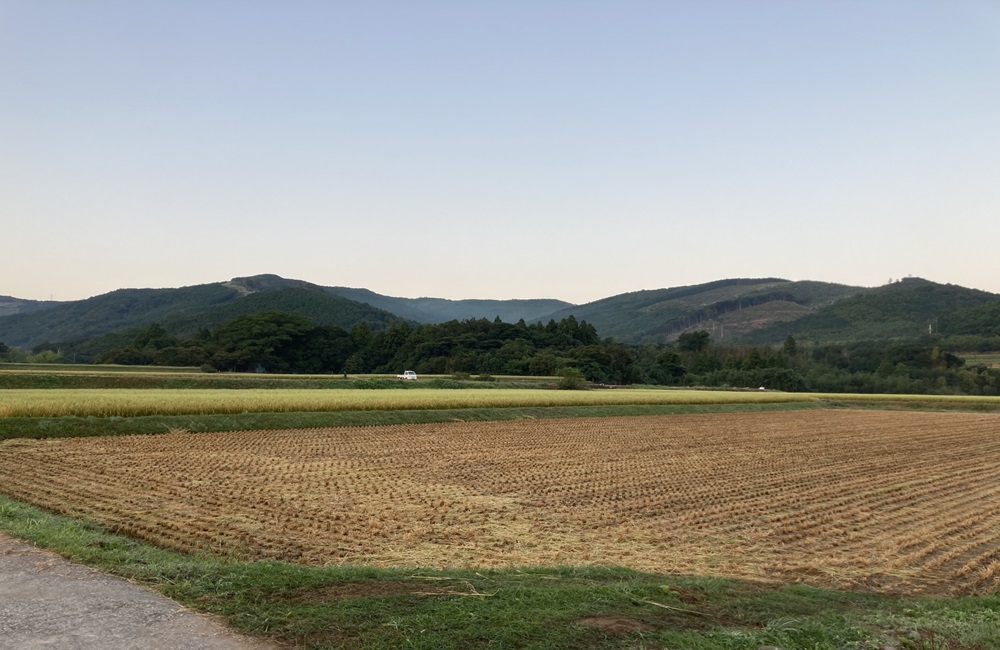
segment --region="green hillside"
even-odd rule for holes
[[[9,296],[0,296],[0,317],[5,316],[42,310],[60,304],[55,301],[40,301],[19,299]]]
[[[570,315],[593,326],[602,338],[611,337],[625,344],[668,343],[684,332],[706,330],[717,343],[780,344],[790,335],[802,341],[830,342],[916,338],[931,332],[947,337],[955,346],[968,339],[969,349],[988,349],[981,344],[1000,337],[1000,295],[911,277],[873,290],[831,283],[773,278],[723,280],[697,285],[631,292],[576,306],[557,300],[449,300],[433,298],[393,298],[364,289],[328,287],[272,275],[257,275],[224,282],[171,289],[123,289],[85,300],[57,303],[0,298],[0,309],[7,305],[8,314],[0,313],[0,343],[28,350],[43,343],[63,343],[117,334],[95,344],[101,347],[115,340],[127,340],[129,330],[156,322],[176,336],[191,337],[202,328],[211,329],[242,315],[274,310],[302,313],[317,325],[334,325],[347,329],[359,322],[368,322],[376,329],[400,321],[431,323],[497,318],[507,323],[560,321]]]
[[[672,340],[681,333],[693,329],[705,329],[716,332],[716,338],[731,339],[771,323],[797,319],[812,313],[821,307],[861,291],[858,287],[810,281],[796,282],[773,278],[759,279],[731,279],[690,286],[633,292],[558,311],[549,316],[557,319],[572,315],[595,326],[602,337],[613,337],[625,343],[660,343]]]
[[[973,308],[955,313],[942,316],[939,322],[940,334],[947,336],[957,336],[966,335],[988,337],[1000,337],[1000,298]]]
[[[366,303],[397,315],[403,318],[421,323],[439,323],[455,320],[462,320],[486,318],[492,320],[498,316],[503,322],[514,323],[522,319],[528,322],[535,322],[546,318],[556,311],[571,307],[571,303],[553,299],[524,299],[502,300],[475,299],[453,300],[426,297],[420,298],[404,298],[384,296],[365,289],[357,289],[342,287],[327,287],[329,292],[354,301]]]
[[[954,323],[957,329],[963,318],[963,312],[979,308],[983,309],[982,316],[987,319],[991,313],[985,305],[1000,298],[995,294],[953,285],[944,285],[918,278],[907,278],[891,284],[866,290],[820,309],[795,321],[774,324],[745,335],[742,340],[749,343],[781,343],[789,334],[800,340],[814,340],[822,343],[886,339],[913,339],[929,333],[939,333],[943,323]],[[981,333],[974,330],[976,326],[971,320],[966,322],[964,333]]]
[[[380,309],[331,294],[316,286],[301,286],[301,287],[278,289],[248,294],[189,316],[179,315],[166,318],[161,323],[169,332],[182,337],[194,335],[200,328],[213,328],[231,321],[239,316],[274,310],[304,314],[315,325],[331,325],[349,329],[359,322],[367,322],[376,330],[393,323],[404,322],[402,318]]]
[[[241,317],[266,312],[290,312],[303,315],[315,326],[335,326],[348,330],[358,323],[365,322],[375,331],[393,324],[406,322],[398,317],[373,307],[328,294],[320,287],[303,286],[248,294],[193,314],[189,313],[170,316],[155,322],[171,335],[183,339],[197,338],[201,329],[213,331]],[[137,337],[148,333],[149,322],[94,337],[79,340],[55,341],[52,347],[61,351],[65,358],[75,362],[91,362],[110,350],[134,345]]]
[[[348,328],[361,321],[382,325],[402,320],[377,308],[332,295],[316,285],[272,276],[255,276],[251,278],[238,278],[229,282],[170,289],[123,289],[80,301],[61,303],[43,310],[0,317],[0,341],[10,346],[28,349],[43,343],[67,342],[103,336],[155,322],[163,325],[170,333],[180,336],[191,336],[203,327],[211,328],[232,320],[236,316],[270,310],[279,310],[303,313],[317,324],[336,325]]]
[[[43,342],[68,341],[94,337],[143,324],[186,316],[193,317],[211,307],[238,298],[241,294],[236,289],[218,284],[209,284],[173,289],[122,289],[83,300],[61,303],[45,310],[0,317],[0,340],[8,345],[29,349]]]

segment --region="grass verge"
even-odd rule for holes
[[[672,648],[740,650],[765,647],[825,649],[926,648],[982,649],[1000,647],[1000,597],[950,599],[906,599],[862,593],[829,591],[800,586],[777,586],[718,579],[657,575],[616,568],[519,568],[485,571],[432,571],[415,568],[383,569],[344,566],[312,567],[272,562],[242,563],[208,555],[186,555],[154,547],[83,522],[61,516],[0,496],[0,529],[69,558],[152,587],[194,609],[219,614],[241,632],[307,648],[519,648],[576,649]]]

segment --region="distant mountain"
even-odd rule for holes
[[[487,318],[491,320],[498,317],[505,322],[515,323],[522,318],[527,322],[534,322],[549,316],[556,311],[572,307],[572,303],[553,299],[530,299],[496,300],[476,299],[454,300],[435,298],[400,298],[381,295],[366,289],[357,289],[342,287],[327,287],[328,291],[348,299],[368,304],[390,312],[407,319],[421,323],[438,323],[456,320]]]
[[[940,333],[942,323],[954,323],[955,333],[989,335],[987,331],[968,326],[979,321],[985,325],[991,316],[997,313],[996,307],[986,306],[1000,299],[999,295],[949,284],[945,285],[918,278],[907,278],[881,287],[868,289],[824,307],[795,321],[776,323],[747,334],[743,339],[748,342],[779,343],[792,334],[797,339],[825,342],[883,339],[912,339],[931,332]],[[964,318],[971,312],[970,319]]]
[[[41,343],[74,341],[105,335],[155,322],[177,336],[191,336],[202,327],[213,328],[243,314],[277,309],[304,313],[318,324],[337,325],[348,328],[361,321],[382,325],[402,320],[388,312],[330,294],[321,287],[304,282],[283,279],[276,276],[256,276],[251,278],[238,278],[229,282],[170,289],[122,289],[84,300],[59,303],[46,309],[0,317],[0,340],[8,345],[29,349]]]
[[[240,316],[267,311],[297,312],[306,316],[316,325],[330,325],[348,329],[361,322],[365,322],[377,329],[406,320],[386,311],[361,303],[330,294],[320,287],[303,287],[268,290],[246,295],[211,308],[200,313],[181,317],[173,316],[164,318],[161,322],[165,329],[181,337],[190,336],[203,327],[210,329],[226,323]]]
[[[363,289],[328,287],[269,274],[265,274],[216,283],[171,289],[122,289],[80,301],[46,303],[8,298],[0,299],[0,306],[9,305],[7,314],[0,312],[0,342],[28,350],[41,343],[74,341],[112,334],[154,322],[159,323],[172,334],[183,337],[190,336],[203,327],[212,328],[243,314],[269,310],[281,310],[303,313],[317,324],[336,325],[348,329],[362,320],[378,328],[402,320],[431,323],[478,318],[500,319],[509,322],[537,320],[539,316],[571,304],[556,300],[450,300],[430,298],[391,298]]]
[[[8,296],[0,296],[0,317],[23,313],[29,313],[45,309],[60,304],[56,301],[37,301],[20,299]]]
[[[594,325],[602,337],[613,337],[625,343],[658,343],[669,342],[685,331],[703,329],[712,332],[715,340],[730,341],[756,329],[778,322],[793,322],[839,300],[863,291],[860,287],[809,281],[796,282],[775,278],[758,279],[728,279],[697,285],[627,293],[579,306],[564,309],[549,315],[557,320],[570,315]]]
[[[171,289],[122,289],[80,301],[62,302],[45,310],[0,317],[0,340],[8,345],[29,349],[43,342],[59,342],[88,338],[143,324],[161,321],[166,318],[197,314],[213,306],[239,297],[239,291],[217,284]]]
[[[272,310],[304,313],[315,323],[349,328],[363,321],[377,329],[399,321],[427,323],[498,317],[504,322],[561,320],[571,315],[594,326],[601,337],[612,337],[626,344],[667,343],[685,331],[708,330],[716,342],[780,344],[790,334],[803,341],[831,342],[879,339],[913,339],[932,331],[943,335],[1000,336],[1000,295],[913,278],[872,289],[812,281],[793,281],[777,278],[721,280],[698,285],[631,292],[576,306],[560,300],[449,300],[434,298],[395,298],[364,289],[328,287],[272,275],[261,275],[174,289],[123,289],[77,302],[46,302],[0,297],[0,342],[29,350],[42,342],[59,343],[106,337],[100,346],[129,336],[129,330],[156,322],[176,336],[190,337],[203,328],[213,328],[241,315]]]

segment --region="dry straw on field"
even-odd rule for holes
[[[1000,585],[1000,418],[994,414],[853,411],[842,410],[414,425],[378,427],[0,442],[0,491],[60,511],[98,521],[141,538],[188,551],[210,550],[246,558],[272,558],[311,563],[360,563],[377,565],[490,566],[553,564],[615,564],[656,571],[722,575],[907,592],[962,593],[991,592]]]

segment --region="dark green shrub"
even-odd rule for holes
[[[567,367],[560,370],[558,374],[560,378],[557,387],[562,390],[579,390],[584,388],[585,384],[584,374],[579,369],[571,367]]]

